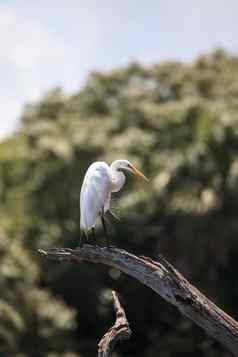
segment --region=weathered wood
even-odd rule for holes
[[[212,302],[197,289],[193,286],[163,257],[159,257],[159,261],[154,261],[147,257],[138,257],[123,250],[115,248],[110,249],[97,247],[90,245],[85,245],[81,248],[73,250],[69,249],[61,249],[39,250],[40,254],[48,258],[60,261],[62,260],[75,261],[86,261],[96,263],[101,263],[115,268],[131,276],[153,290],[167,301],[177,307],[181,313],[189,318],[202,328],[211,336],[221,343],[228,350],[238,357],[238,323]]]
[[[121,305],[118,297],[116,292],[112,291],[114,309],[116,314],[116,319],[115,323],[105,334],[100,341],[98,345],[98,357],[110,357],[117,342],[121,340],[124,340],[129,339],[130,335],[131,337],[131,332],[128,321],[127,320],[125,312]]]

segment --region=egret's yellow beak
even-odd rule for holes
[[[141,177],[142,178],[146,181],[148,182],[149,180],[144,174],[132,165],[130,165],[130,168],[133,173],[137,176]]]

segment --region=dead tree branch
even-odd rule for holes
[[[114,309],[116,314],[116,319],[115,323],[106,333],[102,338],[99,343],[98,346],[98,357],[110,357],[113,351],[114,347],[119,340],[125,340],[130,338],[131,332],[128,321],[127,320],[125,312],[121,305],[118,297],[116,292],[112,291]]]
[[[40,254],[50,259],[60,261],[64,260],[81,262],[86,261],[96,263],[101,263],[115,268],[131,276],[153,290],[167,301],[177,307],[182,314],[189,318],[202,328],[208,334],[220,342],[228,350],[238,357],[238,323],[212,302],[197,289],[193,286],[168,262],[164,258],[160,257],[158,262],[146,257],[138,257],[123,250],[115,248],[102,248],[89,245],[85,245],[81,248],[73,250],[69,249],[61,249],[39,250]]]

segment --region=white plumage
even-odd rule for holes
[[[80,226],[83,231],[87,231],[94,227],[97,218],[101,212],[103,207],[105,213],[109,209],[110,201],[111,175],[109,167],[106,163],[102,162],[94,162],[88,169],[85,176],[81,190],[80,199]]]
[[[112,163],[110,167],[104,162],[96,162],[90,165],[85,175],[80,194],[80,229],[86,233],[91,229],[95,227],[97,217],[107,212],[110,208],[111,193],[119,191],[123,186],[125,182],[125,174],[121,171],[129,171],[147,180],[145,176],[138,170],[127,160],[117,160]]]

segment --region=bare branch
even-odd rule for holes
[[[164,258],[160,257],[158,262],[146,257],[138,257],[123,250],[115,248],[102,248],[89,245],[85,245],[81,248],[73,250],[69,249],[61,249],[39,250],[39,253],[47,258],[59,261],[64,260],[81,262],[86,261],[96,263],[101,263],[115,268],[131,276],[153,290],[167,301],[177,307],[181,313],[189,318],[202,328],[204,329],[206,333],[218,340],[224,347],[238,357],[238,323],[212,302],[197,289],[193,286]]]
[[[131,335],[131,331],[126,317],[125,312],[121,305],[118,297],[116,292],[112,291],[114,309],[116,313],[116,321],[114,325],[110,328],[102,338],[99,343],[98,346],[98,357],[110,357],[113,351],[114,347],[119,340],[124,340],[128,339]]]

